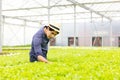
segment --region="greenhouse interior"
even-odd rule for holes
[[[0,80],[120,80],[120,22],[120,0],[0,0]],[[53,24],[57,23],[58,25]]]

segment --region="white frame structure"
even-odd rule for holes
[[[105,0],[98,1],[94,0],[96,1],[90,1],[90,0],[86,2],[85,2],[81,0],[44,0],[46,1],[46,5],[44,5],[40,2],[44,2],[42,1],[39,2],[39,0],[35,0],[32,2],[36,1],[39,5],[40,3],[40,6],[36,6],[30,7],[32,6],[26,7],[19,7],[15,8],[17,7],[6,9],[2,9],[3,14],[1,15],[5,18],[10,18],[23,20],[25,21],[24,26],[26,25],[26,21],[38,22],[39,24],[39,20],[38,19],[34,20],[31,19],[34,17],[34,18],[37,17],[46,17],[46,19],[44,20],[43,18],[43,21],[45,21],[48,23],[51,21],[52,16],[70,15],[71,16],[72,14],[73,18],[72,16],[73,20],[72,18],[74,25],[74,39],[76,36],[76,24],[78,19],[88,19],[92,21],[92,19],[103,19],[103,18],[110,21],[110,24],[113,19],[113,18],[117,17],[120,18],[120,14],[119,16],[120,10],[108,9],[109,10],[101,9],[99,10],[100,7],[99,6],[97,10],[96,7],[92,7],[95,5],[103,5],[102,8],[104,8],[105,5],[108,4],[112,5],[113,4],[119,4],[120,2],[119,0],[113,1],[115,0],[111,1],[108,0],[104,1]],[[42,9],[46,9],[46,13],[42,14],[37,14],[21,15],[11,15],[11,16],[4,14],[4,12],[9,13],[9,12],[13,12],[14,14],[15,10],[17,12],[21,11],[25,12],[23,11],[29,11],[27,12],[34,10],[38,10],[36,9],[40,10]],[[52,12],[53,7],[54,8],[63,8],[67,9],[68,8],[72,8],[69,10],[73,10],[71,12],[55,13]],[[0,25],[0,52],[2,49],[1,50],[2,45],[2,28]],[[111,34],[110,43],[112,47],[112,26],[110,26],[110,36]],[[86,14],[90,16],[87,17],[82,18],[84,17],[82,17],[78,18],[78,16],[76,16],[81,14]],[[76,9],[79,7],[80,8],[82,8],[86,11],[79,11],[79,13]],[[66,1],[70,3],[64,4],[58,4],[62,1]],[[63,17],[62,19],[61,17],[61,19],[63,23],[65,19],[67,22],[67,19]],[[0,7],[1,9],[2,1],[3,0],[0,0],[0,5],[1,3]],[[25,0],[26,2],[27,3],[33,0]],[[93,16],[93,14],[95,14],[98,16]],[[111,13],[109,14],[107,16],[107,13]],[[74,45],[75,47],[75,43],[74,41]],[[30,18],[31,20],[29,20]],[[115,13],[117,14],[114,14]],[[25,43],[25,40],[24,41]]]
[[[1,22],[1,18],[2,6],[2,0],[0,0],[0,54],[2,51],[2,29]]]

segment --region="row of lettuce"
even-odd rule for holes
[[[49,52],[48,53],[48,60],[53,61],[51,62],[53,63],[49,64],[38,62],[30,63],[29,60],[29,50],[13,50],[15,51],[8,50],[7,52],[11,53],[13,54],[1,55],[0,56],[0,80],[40,80],[120,80],[120,58],[119,48],[51,48]]]

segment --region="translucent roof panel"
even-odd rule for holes
[[[53,19],[63,19],[61,20],[68,19],[72,19],[74,18],[75,4],[76,6],[76,18],[86,19],[95,18],[107,18],[112,20],[116,20],[116,19],[120,20],[120,0],[2,0],[2,15],[12,17],[18,17],[24,19],[36,20],[37,21],[48,20],[48,16],[50,16],[52,20]],[[50,11],[50,13],[47,12]],[[60,17],[55,17],[58,16]],[[91,15],[92,13],[92,17]]]

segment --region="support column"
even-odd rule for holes
[[[76,46],[76,5],[74,5],[74,46]]]
[[[2,31],[1,20],[2,8],[2,0],[0,0],[0,54],[2,51]]]
[[[48,23],[47,24],[51,23],[50,22],[50,0],[48,0],[48,9],[47,7],[48,11]],[[50,47],[50,42],[48,44]]]
[[[112,48],[113,44],[112,46],[112,41],[113,37],[112,36],[112,25],[110,20],[110,45]]]
[[[48,0],[48,25],[50,22],[50,0]]]
[[[90,15],[90,20],[91,26],[90,27],[94,26],[93,25],[93,14],[91,10]],[[93,47],[92,42],[92,38],[93,36],[91,34],[90,38],[91,36],[91,40],[90,47]]]
[[[24,39],[24,47],[26,44],[26,20],[24,20],[24,35],[23,33]]]

